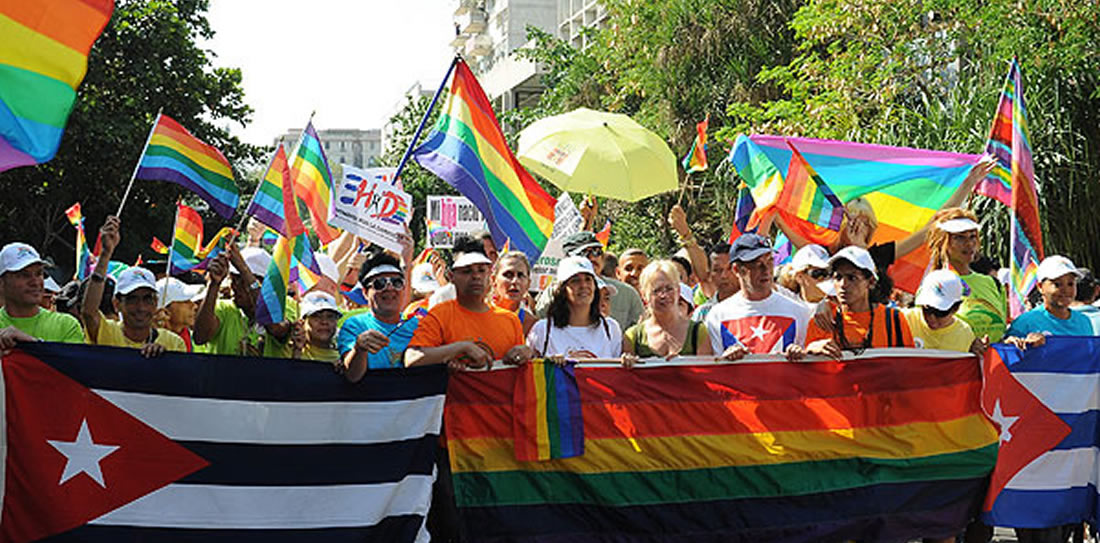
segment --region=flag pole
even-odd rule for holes
[[[170,236],[169,251],[167,255],[166,277],[172,276],[172,258],[174,250],[174,245],[176,230],[178,226],[178,222],[181,199],[177,197],[176,210],[173,223],[172,231]]]
[[[274,159],[282,145],[280,142],[273,152],[264,171],[263,175],[257,184],[251,199],[236,228],[236,232],[240,232],[249,216],[248,210],[252,205],[273,163]],[[290,182],[290,180],[286,180],[286,182]]]
[[[460,56],[456,55],[453,60],[433,97],[427,110],[421,120],[416,130],[410,143],[397,167],[394,176],[395,183],[400,177],[400,175],[404,169],[411,154],[416,145],[429,118],[436,105],[439,98],[458,62],[462,60]]]
[[[312,110],[310,115],[307,121],[307,125],[303,128],[293,148],[293,151],[287,156],[288,168],[291,177],[287,181],[293,184],[296,180],[293,173],[293,167],[305,135],[306,131],[311,124],[317,110]],[[295,192],[294,210],[299,212],[297,192]],[[312,215],[307,212],[307,217],[312,227]],[[318,140],[319,145],[322,143]]]
[[[120,217],[131,190],[145,153],[161,117],[163,108],[159,108],[144,145],[142,153],[137,162],[134,169],[117,211],[115,215]]]

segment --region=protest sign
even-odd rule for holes
[[[581,230],[584,224],[584,220],[580,212],[567,192],[563,192],[559,197],[555,206],[555,215],[554,228],[552,234],[552,238],[564,238]]]
[[[462,196],[427,196],[426,222],[428,245],[434,248],[452,248],[455,234],[487,229],[487,224],[481,213],[471,201]]]
[[[533,289],[541,291],[548,287],[554,279],[559,262],[566,256],[562,244],[564,238],[581,230],[584,220],[568,193],[563,192],[558,199],[555,208],[555,221],[553,233],[539,258],[532,267],[531,278]]]
[[[394,168],[371,168],[363,169],[343,164],[343,175],[331,200],[329,225],[348,231],[386,249],[400,253],[403,249],[399,241],[399,234],[403,234],[412,208],[412,197],[394,185]]]

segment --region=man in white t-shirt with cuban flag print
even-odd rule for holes
[[[729,360],[739,359],[746,354],[784,354],[791,360],[802,358],[808,323],[812,315],[811,308],[774,291],[773,250],[767,239],[754,233],[745,233],[734,242],[730,250],[730,266],[742,285],[739,292],[714,306],[705,320],[714,352]]]

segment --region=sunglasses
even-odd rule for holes
[[[810,277],[818,281],[827,279],[830,275],[829,270],[825,269],[812,269],[807,272]]]
[[[604,253],[603,248],[593,247],[585,250],[582,253],[584,257],[589,258],[602,256]]]
[[[941,310],[933,307],[925,306],[922,310],[938,319],[943,319],[947,317],[953,313],[953,308],[946,310]]]
[[[370,287],[380,291],[385,289],[387,285],[399,290],[403,288],[405,284],[404,278],[399,276],[395,276],[393,277],[382,277],[373,279],[369,284]]]

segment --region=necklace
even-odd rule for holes
[[[838,340],[843,350],[851,350],[857,355],[861,354],[872,345],[873,341],[874,325],[874,309],[875,303],[870,304],[870,318],[867,332],[859,346],[851,346],[844,331],[844,322],[842,316],[841,310],[838,308],[835,314],[835,324],[834,329],[839,336]]]

